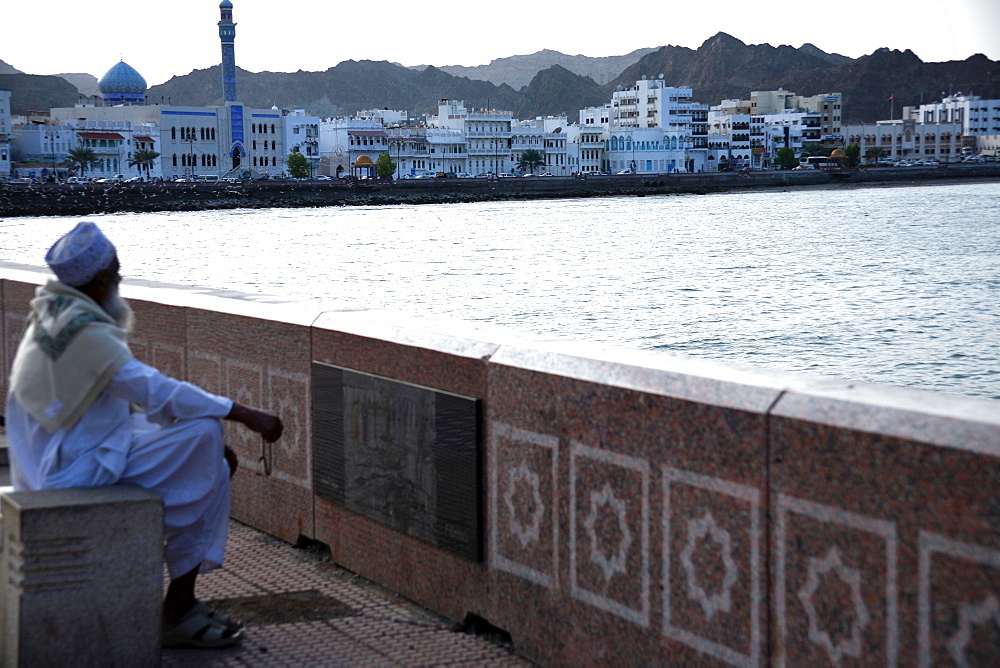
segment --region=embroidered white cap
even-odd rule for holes
[[[115,248],[94,222],[85,221],[77,224],[75,228],[57,241],[46,254],[45,260],[60,282],[72,287],[78,287],[84,285],[94,278],[99,272],[109,267],[116,254]]]

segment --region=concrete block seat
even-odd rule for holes
[[[162,500],[152,492],[132,485],[113,486],[17,493],[6,487],[0,497],[0,663],[5,666],[68,665],[159,665],[162,615]]]

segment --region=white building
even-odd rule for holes
[[[310,176],[318,175],[320,167],[320,155],[319,132],[320,118],[306,115],[304,108],[282,110],[284,145],[289,153],[299,153],[306,157],[309,165]]]
[[[910,159],[936,159],[942,162],[955,161],[961,156],[962,136],[962,126],[961,122],[939,123],[919,123],[912,119],[879,121],[873,124],[844,125],[845,138],[848,144],[857,143],[861,149],[860,153],[863,158],[873,147],[881,147],[885,152],[885,157],[895,160]]]
[[[105,178],[143,176],[147,175],[133,159],[136,151],[143,149],[153,150],[158,143],[158,128],[152,124],[133,125],[132,121],[92,121],[76,119],[64,119],[53,124],[23,124],[14,127],[13,153],[18,175],[43,180],[55,179],[61,181],[74,174],[95,178]],[[84,168],[84,175],[66,161],[70,150],[78,147],[90,149],[96,161]],[[160,175],[158,159],[148,172],[152,178]]]
[[[274,176],[285,172],[287,152],[282,113],[275,109],[255,109],[236,104],[214,107],[202,107],[166,105],[56,108],[52,110],[53,122],[64,124],[74,120],[95,123],[145,125],[159,127],[159,142],[154,148],[160,155],[160,169],[163,177],[168,179],[184,176],[238,176],[256,178],[262,175]],[[122,165],[128,156],[123,156]]]
[[[12,128],[10,104],[11,91],[4,89],[0,89],[0,179],[8,178],[11,174],[11,142]]]
[[[827,93],[811,96],[801,96],[780,88],[776,91],[751,91],[750,114],[767,116],[795,110],[806,111],[818,114],[819,126],[819,138],[826,137],[833,140],[842,133],[842,95],[838,93]],[[723,101],[731,103],[743,101]]]
[[[319,123],[319,141],[321,160],[320,174],[336,177],[348,176],[371,178],[376,177],[375,164],[380,154],[389,152],[388,135],[379,119],[351,117],[325,119]]]
[[[980,96],[965,95],[959,93],[943,98],[940,102],[911,107],[903,107],[903,120],[912,120],[919,123],[960,123],[963,134],[969,136],[980,136],[1000,134],[1000,100],[983,100]]]
[[[465,109],[463,101],[443,99],[439,103],[438,114],[428,118],[428,126],[433,127],[451,129],[459,132],[465,137],[467,156],[467,165],[464,171],[476,175],[486,173],[498,174],[512,171],[515,163],[512,162],[513,127],[515,122],[511,111],[490,109],[472,110]]]

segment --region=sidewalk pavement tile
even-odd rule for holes
[[[335,566],[318,549],[300,549],[234,521],[231,525],[225,566],[198,578],[197,596],[218,610],[245,621],[243,641],[237,647],[219,650],[164,649],[162,666],[394,666],[529,666],[533,665],[504,647],[481,638],[452,630],[455,625],[449,620],[400,597],[371,582]]]

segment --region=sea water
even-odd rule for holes
[[[716,194],[418,205],[114,214],[91,216],[118,246],[125,278],[264,294],[322,305],[353,305],[488,323],[527,332],[875,382],[1000,399],[1000,182],[951,185],[809,188]],[[42,266],[46,249],[78,218],[3,218],[0,260]]]

